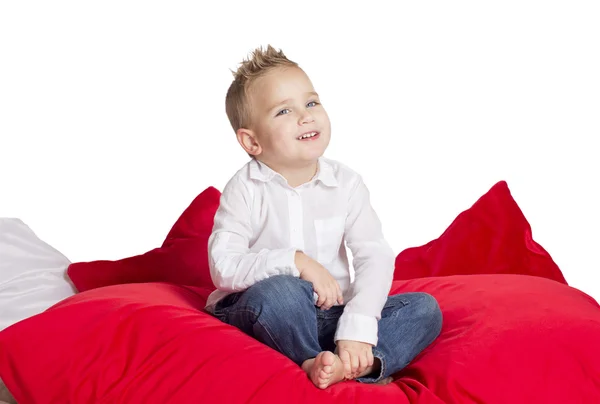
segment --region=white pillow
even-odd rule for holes
[[[16,401],[4,384],[0,378],[0,404],[17,404]]]
[[[66,257],[36,236],[34,232],[19,219],[9,218],[0,218],[0,331],[13,324],[43,311],[62,300],[75,294],[76,290],[66,275],[66,270],[70,262]]]

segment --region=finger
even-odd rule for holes
[[[317,306],[321,307],[325,301],[326,300],[326,296],[321,289],[319,289],[314,291],[318,294],[317,305]]]
[[[336,298],[335,297],[335,293],[333,289],[330,289],[328,293],[327,303],[328,309],[332,307],[335,303]]]
[[[356,378],[358,377],[360,373],[361,363],[361,358],[362,354],[361,353],[357,353],[355,354],[356,360],[356,367],[357,368],[353,369],[353,374],[354,378]]]
[[[330,303],[330,308],[334,306],[337,300],[337,298],[335,290],[336,289],[332,289],[330,292],[330,298],[329,305]]]
[[[337,302],[341,305],[345,304],[344,303],[343,299],[343,295],[340,287],[338,283],[336,281],[337,298]]]
[[[359,367],[357,371],[357,377],[361,376],[366,370],[368,366],[368,362],[367,353],[365,352],[361,354],[359,360]]]
[[[341,360],[344,367],[344,374],[346,378],[351,378],[351,365],[350,356],[347,350],[341,349],[339,353],[340,360]]]
[[[330,298],[329,297],[329,293],[326,289],[323,293],[323,302],[321,306],[322,311],[323,310],[327,310],[329,305]]]
[[[341,304],[339,305],[343,304],[343,296],[340,288],[338,283],[336,282],[335,281],[334,288],[334,303]]]
[[[329,292],[326,288],[323,294],[324,299],[323,304],[321,308],[323,310],[327,310],[329,305],[330,305],[330,299]]]
[[[359,364],[359,355],[355,354],[351,354],[351,372],[353,376],[354,377],[355,377],[358,370]]]
[[[338,283],[335,281],[334,281],[332,286],[334,297],[334,301],[339,304],[341,304],[343,303],[340,303],[341,291],[341,290]]]
[[[367,352],[367,356],[368,366],[371,367],[374,365],[374,358],[372,350],[372,348],[370,348]]]

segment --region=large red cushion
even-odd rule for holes
[[[149,282],[166,282],[182,285],[213,287],[208,264],[208,255],[207,251],[208,239],[212,230],[215,214],[220,202],[220,191],[213,187],[209,187],[196,197],[189,206],[181,215],[173,226],[161,247],[154,249],[143,254],[114,261],[104,260],[74,263],[69,266],[67,273],[79,292],[110,285]]]
[[[155,402],[183,403],[202,402],[243,403],[307,402],[324,403],[456,403],[477,402],[492,403],[600,403],[600,308],[592,298],[566,285],[540,277],[516,275],[481,275],[477,276],[451,276],[394,282],[393,292],[424,291],[436,296],[444,315],[444,325],[440,337],[420,355],[387,386],[372,386],[347,381],[322,391],[313,386],[299,367],[282,355],[201,311],[209,290],[188,288],[167,284],[135,284],[111,286],[84,292],[62,302],[45,312],[16,324],[0,333],[0,375],[19,403],[99,402],[128,404]]]
[[[564,276],[547,251],[533,239],[530,225],[512,196],[506,182],[501,181],[496,184],[471,207],[458,215],[440,237],[422,246],[406,249],[396,257],[394,279],[410,279],[431,276],[443,276],[461,274],[525,274],[544,277],[566,284]]]
[[[506,182],[502,181],[495,185],[471,207],[460,214],[440,237],[422,246],[406,249],[396,257],[394,278],[398,280],[434,276],[469,274],[519,273],[540,276],[566,283],[564,276],[545,249],[533,240],[530,226],[511,194]],[[169,282],[175,284],[214,288],[208,266],[207,244],[212,229],[214,216],[219,204],[220,192],[212,186],[199,194],[181,215],[167,236],[162,246],[140,255],[114,261],[103,260],[70,264],[68,271],[69,276],[79,291],[116,284],[148,282]]]
[[[443,275],[395,282],[392,292],[425,291],[435,295],[445,316],[441,336],[398,376],[393,385],[383,387],[344,383],[320,392],[289,359],[200,311],[213,287],[207,269],[206,244],[220,195],[213,187],[200,194],[176,224],[160,249],[120,261],[73,264],[69,272],[80,290],[97,289],[81,293],[32,318],[24,320],[0,333],[0,376],[21,403],[72,402],[198,402],[219,400],[225,402],[384,402],[439,403],[448,402],[527,403],[600,402],[600,353],[596,341],[600,340],[600,310],[594,299],[565,285],[562,275],[547,252],[531,239],[531,229],[502,181],[459,217],[440,238],[424,246],[402,252],[396,263],[396,278]],[[458,273],[481,274],[488,272],[517,273],[537,276],[512,275],[453,276]],[[150,281],[159,281],[204,287],[192,288],[161,283],[100,286]]]

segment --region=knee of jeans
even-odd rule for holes
[[[251,294],[248,299],[255,305],[258,303],[263,310],[266,307],[283,310],[289,310],[300,305],[313,304],[313,292],[312,285],[308,282],[293,276],[283,275],[280,275],[268,278],[254,285],[249,291]]]
[[[441,331],[443,319],[442,312],[436,299],[432,295],[425,293],[419,293],[418,296],[417,301],[412,303],[419,316],[422,318],[424,324],[426,324],[429,331],[437,335]]]

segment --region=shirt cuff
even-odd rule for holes
[[[334,339],[337,344],[337,340],[345,340],[356,341],[371,344],[376,347],[378,340],[378,322],[375,317],[352,313],[343,313],[339,320],[336,333]]]
[[[270,251],[267,257],[266,267],[274,270],[278,273],[282,275],[290,275],[295,277],[299,277],[300,275],[299,271],[295,264],[295,255],[297,250],[294,248],[287,249],[282,249],[274,250]]]

